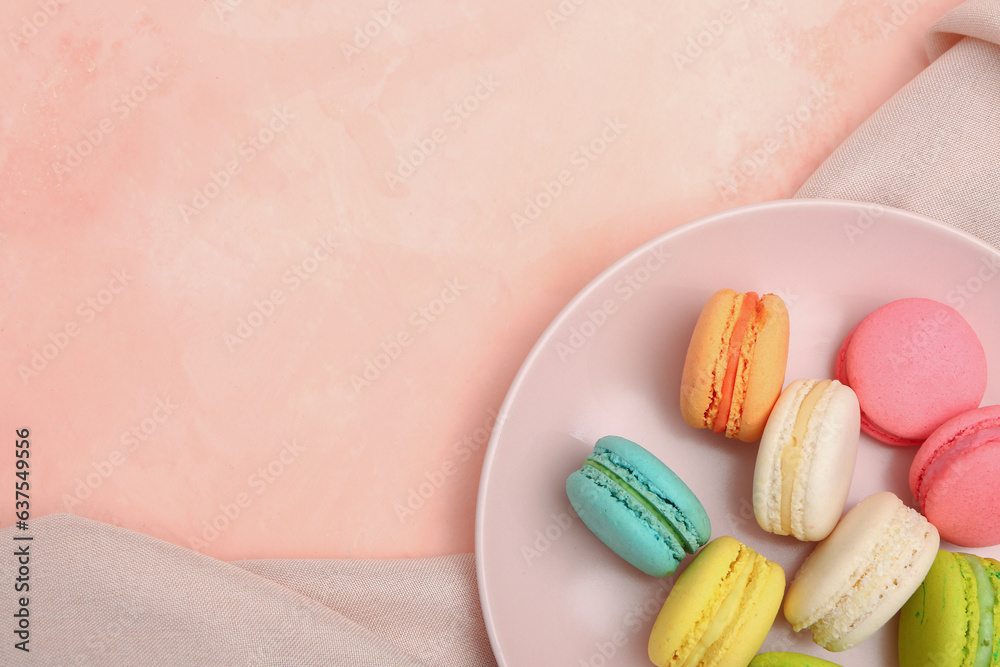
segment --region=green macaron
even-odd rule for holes
[[[816,657],[796,653],[782,652],[770,652],[768,653],[759,654],[753,658],[748,667],[840,667],[836,664]]]
[[[995,560],[974,555],[940,550],[925,580],[901,610],[898,640],[900,667],[999,667],[1000,661],[1000,564]]]

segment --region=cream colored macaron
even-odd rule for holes
[[[854,472],[860,433],[860,407],[854,391],[837,380],[795,380],[782,392],[769,417],[761,439],[754,473],[753,504],[757,522],[765,531],[780,535],[791,535],[802,541],[818,541],[830,534],[843,512]]]
[[[940,539],[937,530],[917,511],[908,507],[893,493],[886,491],[871,495],[850,510],[826,539],[819,543],[797,572],[785,596],[784,615],[796,632],[809,627],[815,643],[831,651],[847,650],[865,640],[892,618],[920,585],[930,569],[939,549]]]

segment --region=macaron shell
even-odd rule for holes
[[[680,404],[682,415],[686,423],[695,428],[711,428],[715,415],[709,413],[712,397],[725,373],[725,360],[721,354],[721,347],[731,331],[739,293],[731,289],[722,289],[711,296],[700,313],[691,337],[682,373],[680,396]]]
[[[832,380],[815,407],[800,447],[802,459],[792,484],[790,534],[800,540],[817,541],[826,537],[833,529],[843,512],[849,492],[858,450],[860,414],[857,399],[852,389]],[[755,467],[753,493],[754,513],[761,528],[775,534],[785,534],[781,522],[783,488],[782,453],[789,443],[803,400],[816,384],[817,380],[796,380],[785,388],[774,407],[762,437]]]
[[[794,485],[792,501],[792,533],[803,540],[816,541],[824,539],[832,531],[843,514],[854,474],[860,435],[860,409],[854,391],[838,382],[827,389],[830,399],[817,405],[819,421],[815,427],[810,423],[806,435],[807,443],[806,448],[812,452],[812,463],[806,470],[806,478]]]
[[[734,395],[734,404],[740,397],[742,405],[738,430],[734,436],[743,442],[754,442],[760,439],[771,411],[782,390],[786,370],[790,332],[787,308],[781,298],[768,293],[761,298],[763,320],[758,328],[752,355],[752,360],[744,389],[739,378]]]
[[[796,653],[780,652],[769,652],[760,654],[754,657],[750,662],[748,667],[840,667],[839,665],[820,658]]]
[[[838,379],[855,390],[860,402],[865,430],[874,437],[887,441],[886,436],[892,436],[893,444],[918,444],[942,423],[957,414],[978,406],[985,393],[987,379],[985,351],[974,331],[954,308],[930,299],[908,298],[889,303],[874,311],[858,324],[850,336],[839,364]]]
[[[779,609],[785,581],[782,569],[731,537],[723,536],[712,541],[701,551],[679,577],[663,606],[651,632],[649,643],[649,657],[659,667],[693,664],[692,650],[707,636],[712,645],[702,659],[711,664],[730,665],[745,665],[761,646]],[[727,618],[727,612],[735,612],[735,617]]]
[[[940,454],[941,450],[951,445],[953,441],[969,433],[986,428],[990,428],[1000,425],[1000,405],[993,405],[980,407],[955,416],[938,427],[924,442],[915,455],[910,469],[909,480],[909,486],[914,495],[919,498],[923,474],[934,459]]]
[[[997,481],[1000,477],[1000,406],[986,406],[958,415],[937,428],[919,449],[910,468],[909,485],[927,517],[938,529],[943,539],[960,546],[979,547],[1000,544],[1000,498],[997,494]]]
[[[993,656],[992,665],[1000,664],[1000,562],[994,559],[980,557],[980,561],[984,568],[992,586],[995,597],[995,603],[993,611],[993,639],[992,650]]]
[[[975,647],[970,645],[969,631],[973,621],[978,625],[978,606],[976,600],[976,584],[970,567],[963,557],[940,549],[924,581],[901,608],[898,635],[899,667],[924,667],[929,664],[964,666],[971,665]]]
[[[789,344],[789,320],[786,306],[779,296],[767,294],[760,298],[760,317],[751,327],[742,349],[739,370],[733,392],[733,416],[727,420],[726,435],[747,442],[754,442],[760,438],[768,416],[783,386]],[[744,295],[729,288],[714,293],[702,309],[691,337],[682,374],[680,394],[681,413],[686,423],[695,428],[712,428],[717,412],[712,405],[713,396],[720,391],[727,364],[723,346],[727,346]]]
[[[685,555],[682,545],[656,532],[649,522],[642,517],[641,510],[630,498],[611,487],[599,484],[580,471],[576,471],[567,478],[566,492],[574,509],[591,532],[602,542],[622,558],[643,572],[655,576],[666,576],[675,571]]]
[[[935,469],[941,469],[934,477],[929,478],[922,502],[923,511],[928,520],[936,526],[944,539],[956,545],[966,547],[985,547],[1000,544],[1000,503],[997,496],[997,482],[1000,478],[1000,428],[991,437],[983,433],[984,444],[963,452],[947,452],[937,462]]]
[[[600,438],[595,444],[595,449],[604,448],[624,465],[628,466],[633,474],[639,475],[653,493],[672,507],[673,511],[667,512],[676,530],[682,534],[686,543],[687,550],[692,553],[709,541],[711,534],[711,524],[706,510],[696,495],[684,481],[660,459],[643,447],[632,441],[622,437],[613,435]]]
[[[907,507],[890,491],[872,494],[853,508],[843,517],[829,537],[819,543],[796,574],[785,597],[784,611],[786,618],[796,630],[811,627],[815,643],[831,651],[841,651],[858,644],[884,625],[902,606],[919,586],[933,562],[939,546],[939,536],[934,527],[915,511]]]
[[[724,584],[734,565],[740,559],[742,546],[735,538],[723,536],[715,539],[705,546],[682,572],[670,592],[662,607],[651,631],[648,648],[650,660],[658,666],[683,664],[672,660],[672,656],[695,643],[709,623],[710,618],[722,603],[729,591]]]
[[[710,525],[707,512],[690,489],[668,466],[640,445],[619,436],[606,436],[598,440],[588,460],[595,460],[626,482],[672,524],[670,529],[664,527],[659,518],[626,490],[598,470],[587,465],[572,473],[566,481],[566,492],[574,509],[593,534],[619,556],[646,574],[662,577],[673,573],[688,553],[692,553],[710,538]]]
[[[860,427],[862,431],[879,441],[896,446],[918,446],[922,441],[903,438],[890,433],[878,427],[869,420],[862,410],[860,416]],[[839,351],[835,364],[834,378],[846,386],[850,384],[844,368],[846,352],[850,345],[854,333],[857,327],[854,327],[845,338]]]
[[[760,527],[764,530],[773,534],[782,534],[781,522],[782,482],[781,459],[786,436],[790,431],[798,412],[798,407],[805,394],[809,391],[806,380],[799,379],[789,384],[779,396],[768,419],[758,449],[754,473],[752,497],[755,516]]]

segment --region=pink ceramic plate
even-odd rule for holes
[[[639,442],[663,459],[699,496],[711,516],[713,536],[733,535],[782,565],[790,579],[811,547],[790,538],[772,536],[759,529],[752,514],[751,493],[756,447],[685,426],[678,410],[678,387],[687,341],[703,303],[719,287],[778,293],[790,311],[791,337],[786,381],[804,377],[831,378],[835,354],[845,333],[867,313],[890,300],[912,296],[930,297],[957,307],[982,338],[993,371],[984,403],[1000,403],[1000,252],[945,224],[898,210],[840,201],[796,200],[753,205],[716,214],[678,228],[642,246],[606,270],[562,311],[532,350],[505,399],[486,456],[478,499],[476,547],[480,594],[488,631],[499,663],[507,667],[645,665],[648,633],[674,578],[660,580],[638,572],[603,546],[574,515],[564,491],[565,478],[581,464],[598,437],[615,433]],[[848,505],[886,488],[912,504],[906,477],[915,450],[882,445],[864,436]],[[763,649],[801,651],[855,667],[896,665],[896,622],[892,622],[864,644],[841,654],[830,654],[812,643],[807,632],[795,635],[780,613]],[[1000,548],[966,550],[1000,558]]]

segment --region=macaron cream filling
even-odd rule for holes
[[[583,474],[606,486],[612,485],[636,503],[638,507],[648,512],[663,529],[667,536],[671,538],[684,550],[678,555],[683,556],[683,551],[692,553],[699,548],[697,528],[688,521],[686,514],[650,485],[632,469],[624,459],[602,448],[597,450],[586,460],[582,469]]]
[[[769,568],[766,560],[763,556],[751,551],[749,561],[739,574],[732,589],[726,597],[714,617],[713,623],[706,630],[688,658],[686,664],[697,665],[714,665],[718,663],[718,656],[726,654],[748,617],[746,610],[755,608],[765,589]]]
[[[990,667],[993,654],[994,616],[994,610],[996,603],[996,594],[988,573],[978,557],[968,554],[957,554],[967,560],[972,570],[975,579],[977,600],[979,609],[978,618],[978,641],[975,648],[975,660],[972,667]]]
[[[672,664],[682,665],[698,663],[690,659],[697,653],[704,653],[703,639],[725,604],[734,594],[742,598],[742,590],[751,569],[751,561],[756,554],[744,545],[740,545],[738,552],[712,598],[705,604],[703,614],[694,624],[677,649]]]
[[[663,513],[641,494],[630,485],[621,477],[609,469],[593,460],[587,460],[584,465],[597,470],[608,478],[636,501],[653,516],[656,520],[678,544],[685,545],[687,542]]]
[[[803,447],[810,418],[827,388],[830,384],[830,380],[824,380],[814,384],[802,401],[798,409],[790,438],[781,451],[781,480],[782,486],[780,516],[782,534],[791,534],[791,526],[793,485],[797,477],[798,472],[806,457]]]
[[[712,618],[712,622],[702,633],[685,662],[692,665],[705,664],[711,663],[704,659],[714,644],[724,637],[730,626],[738,616],[748,587],[753,569],[753,555],[750,561],[737,571],[727,593]]]
[[[718,395],[718,408],[713,421],[712,430],[716,433],[721,433],[726,430],[732,408],[734,393],[744,344],[755,320],[760,302],[758,295],[752,291],[743,295],[728,342],[723,347],[723,355],[726,361],[725,371]],[[749,363],[744,364],[748,367]]]

